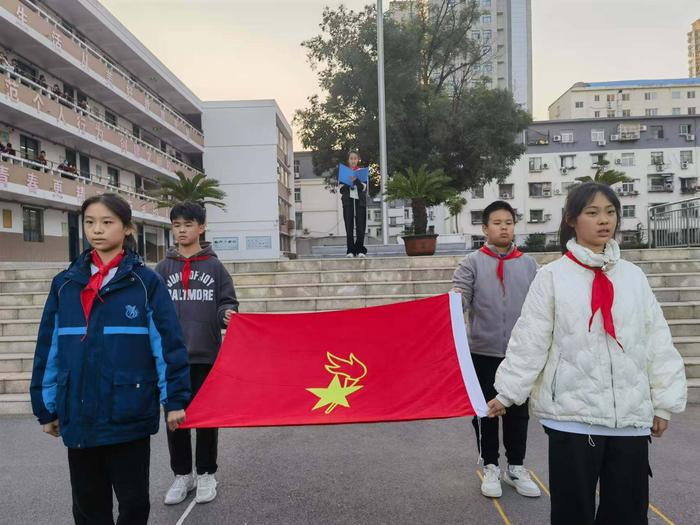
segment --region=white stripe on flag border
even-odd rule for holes
[[[457,352],[458,359],[464,383],[472,406],[479,417],[485,417],[488,411],[486,402],[481,389],[473,364],[470,354],[462,306],[462,299],[460,294],[455,292],[449,292],[449,301],[453,338]]]

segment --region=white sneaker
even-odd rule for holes
[[[520,495],[528,497],[537,497],[541,496],[541,491],[537,484],[533,482],[527,469],[522,466],[513,466],[509,465],[503,475],[503,481],[515,488]]]
[[[167,505],[173,505],[178,504],[185,500],[188,493],[196,487],[196,480],[192,474],[186,475],[176,475],[175,479],[165,495],[164,502]]]
[[[344,257],[349,258],[354,258],[354,254],[353,253],[349,253]]]
[[[481,491],[484,496],[494,498],[502,497],[502,489],[500,479],[500,468],[493,464],[484,465],[483,472],[483,478],[481,486]]]
[[[215,499],[217,493],[216,490],[217,482],[213,474],[203,474],[197,476],[197,491],[195,499],[196,503],[205,503],[210,502]]]
[[[366,258],[366,254],[362,253],[359,253],[358,256],[358,258],[362,258],[362,259]]]

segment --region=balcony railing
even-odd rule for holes
[[[88,178],[78,174],[60,170],[48,164],[44,164],[15,156],[0,154],[0,191],[8,191],[11,184],[23,186],[30,195],[35,194],[40,198],[44,198],[56,202],[64,201],[68,204],[79,206],[83,201],[91,196],[108,192],[118,193],[128,201],[134,211],[151,215],[161,222],[167,220],[168,212],[165,208],[156,209],[156,199],[121,186],[113,186],[105,179],[92,174]],[[63,199],[67,198],[75,199],[74,203]]]
[[[156,95],[142,85],[134,81],[129,74],[121,69],[82,39],[68,30],[61,22],[28,0],[0,0],[0,6],[15,15],[19,27],[27,26],[48,39],[56,52],[66,54],[79,63],[81,68],[96,74],[110,87],[141,106],[145,112],[172,127],[196,144],[204,146],[203,134],[167,105],[160,101]]]
[[[4,78],[0,74],[0,92],[10,105],[23,104],[29,108],[33,108],[37,113],[55,119],[57,125],[73,127],[72,133],[87,136],[98,142],[103,142],[118,147],[123,154],[129,154],[142,162],[152,164],[159,168],[172,172],[179,170],[191,177],[200,171],[161,151],[150,144],[105,121],[87,111],[71,101],[50,91],[26,77],[6,72]],[[12,77],[22,78],[21,82]]]

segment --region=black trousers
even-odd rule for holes
[[[361,253],[367,254],[367,250],[364,245],[364,241],[366,226],[366,206],[359,205],[359,199],[343,198],[342,200],[344,221],[346,233],[347,249],[347,253],[357,255]],[[356,239],[354,234],[356,231]]]
[[[145,525],[148,521],[150,508],[149,493],[150,436],[143,439],[125,443],[81,449],[68,448],[68,459],[72,491],[74,521],[78,525],[113,525],[113,491],[117,498],[119,514],[117,525]]]
[[[218,428],[196,429],[196,450],[195,462],[197,474],[213,474],[217,471],[218,437]],[[176,475],[184,475],[192,473],[192,455],[191,434],[189,429],[179,429],[173,432],[167,431],[171,468]],[[190,364],[190,371],[191,385],[193,396],[197,393],[214,365],[204,364]]]
[[[649,488],[648,437],[624,437],[590,436],[586,435],[563,432],[545,428],[549,441],[549,475],[551,498],[551,524],[559,525],[644,525],[648,523]],[[596,485],[600,482],[599,506],[596,514]]]
[[[529,416],[527,400],[523,405],[518,406],[514,405],[506,409],[505,415],[501,417],[503,424],[503,443],[505,448],[508,465],[522,465],[525,457]],[[484,465],[493,464],[498,465],[500,444],[499,435],[499,418],[481,418],[481,437],[479,441],[479,417],[473,417],[473,425],[476,432],[479,449]],[[487,403],[497,395],[494,386],[496,370],[504,358],[471,354],[477,376]]]

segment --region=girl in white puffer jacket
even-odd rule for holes
[[[532,411],[541,421],[549,438],[549,475],[551,490],[551,522],[555,525],[647,524],[648,502],[648,444],[651,436],[660,437],[667,428],[671,413],[684,411],[687,391],[683,360],[674,346],[668,325],[644,274],[637,266],[620,258],[620,249],[613,238],[619,225],[620,201],[608,186],[587,182],[570,191],[559,236],[566,256],[541,268],[532,284],[519,319],[513,330],[505,358],[496,375],[495,388],[498,394],[489,404],[491,418],[500,415],[510,406],[521,404],[530,396]],[[596,484],[600,484],[600,503],[596,514]]]

